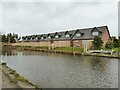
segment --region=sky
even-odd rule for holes
[[[3,33],[10,33],[8,32],[16,33],[20,35],[40,34],[46,33],[63,31],[70,30],[80,29],[85,28],[102,26],[107,25],[110,31],[111,36],[117,36],[118,34],[118,1],[116,0],[112,1],[114,0],[98,0],[88,0],[79,0],[73,1],[75,0],[63,0],[59,1],[51,0],[48,1],[48,0],[23,0],[4,0],[0,2],[0,31]]]

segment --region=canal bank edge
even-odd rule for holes
[[[99,53],[100,54],[96,53],[91,53],[77,52],[68,51],[58,50],[47,50],[35,48],[23,47],[25,48],[17,47],[13,47],[12,45],[12,49],[17,49],[24,50],[37,51],[44,52],[57,53],[66,54],[77,55],[90,56],[102,57],[111,58],[115,58],[120,59],[120,55],[115,55],[111,54],[113,55],[109,54],[105,54]]]
[[[2,69],[3,73],[11,79],[11,83],[12,82],[18,85],[19,87],[24,89],[25,88],[39,89],[41,90],[38,86],[33,84],[33,83],[30,82],[19,74],[14,70],[9,67],[4,63],[5,64],[0,64],[2,67]]]
[[[111,58],[115,58],[120,59],[120,56],[116,55],[103,54],[99,54],[93,53],[94,54],[90,53],[84,53],[84,56],[89,56],[102,57]]]

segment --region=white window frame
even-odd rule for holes
[[[44,39],[42,35],[41,39]]]
[[[92,32],[92,35],[95,36],[99,35],[99,32]]]
[[[76,33],[76,37],[80,37],[81,35],[81,33]]]
[[[56,35],[55,38],[58,38],[58,35]]]
[[[48,38],[50,39],[51,38],[49,34]]]
[[[38,40],[38,37],[36,37],[35,40]]]
[[[67,39],[68,38],[71,36],[68,34],[65,35]]]

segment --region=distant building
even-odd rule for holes
[[[88,28],[73,30],[71,30],[60,32],[51,33],[38,35],[23,36],[22,38],[25,46],[26,45],[41,46],[47,46],[52,48],[59,47],[82,47],[87,46],[89,49],[92,45],[92,42],[95,36],[97,36],[102,37],[100,38],[104,41],[103,42],[104,47],[106,43],[110,38],[110,34],[107,26],[102,26],[98,27]]]

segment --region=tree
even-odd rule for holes
[[[114,48],[120,47],[120,40],[113,36],[112,39],[113,43],[113,47],[116,47]]]
[[[100,37],[96,36],[95,35],[94,40],[92,43],[93,43],[93,48],[96,49],[101,49],[102,45],[103,47],[103,42]]]
[[[2,36],[2,42],[7,42],[7,38],[5,34],[3,35]]]
[[[18,39],[18,35],[16,34],[8,33],[7,35],[3,34],[5,35],[2,35],[2,42],[4,42],[15,43]]]
[[[113,47],[113,43],[110,39],[106,44],[105,47],[109,49],[112,49]]]

